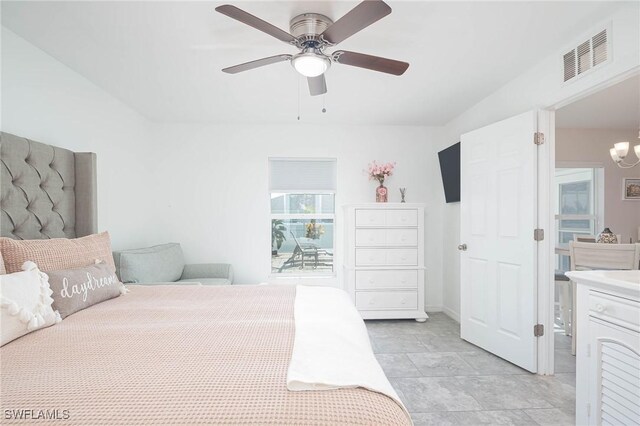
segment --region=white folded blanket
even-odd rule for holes
[[[373,353],[365,324],[345,291],[328,287],[319,287],[297,286],[294,306],[295,328],[295,340],[287,377],[287,388],[292,391],[319,390],[360,387],[384,394],[395,400],[399,405],[406,409],[385,375]]]

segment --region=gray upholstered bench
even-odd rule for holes
[[[233,281],[233,270],[230,264],[209,263],[205,264],[185,264],[183,253],[179,243],[169,243],[151,247],[113,252],[117,275],[124,284],[197,283],[204,285],[230,285]]]

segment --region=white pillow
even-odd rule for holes
[[[39,270],[35,263],[27,261],[22,266],[23,271],[0,276],[0,312],[1,346],[17,338],[36,330],[50,326],[61,321],[59,314],[51,308],[53,301],[51,297],[52,292],[48,282],[48,276]]]

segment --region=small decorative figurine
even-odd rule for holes
[[[401,194],[401,203],[405,203],[405,198],[406,188],[399,188],[399,190]]]

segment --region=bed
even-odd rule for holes
[[[333,289],[311,289],[288,286],[229,286],[168,285],[164,286],[129,286],[128,294],[97,304],[67,317],[59,324],[25,335],[0,348],[0,403],[4,424],[23,424],[52,419],[65,424],[91,425],[112,424],[411,424],[410,418],[373,356],[362,320],[350,303]],[[2,235],[23,239],[25,222],[31,224],[28,238],[49,238],[45,223],[34,212],[19,212],[28,222],[14,221],[20,206],[29,206],[30,190],[41,195],[40,181],[32,179],[38,188],[21,188],[27,202],[19,199],[18,192],[6,187],[5,176],[14,176],[18,166],[6,160],[12,143],[24,154],[43,152],[50,153],[53,148],[30,141],[3,134],[1,153],[3,171],[2,220],[11,220],[11,226],[2,225]],[[60,215],[66,237],[94,231],[95,219],[80,219],[74,209],[75,221]],[[95,159],[93,155],[93,170],[87,177],[93,184],[79,183],[83,191],[65,191],[76,198],[69,206],[83,205],[77,198],[95,200]],[[55,171],[58,176],[79,176],[75,171]],[[82,232],[69,228],[72,222],[86,227]],[[95,215],[95,209],[86,209],[84,215]],[[76,164],[68,159],[65,167]],[[38,176],[51,176],[48,170]]]

